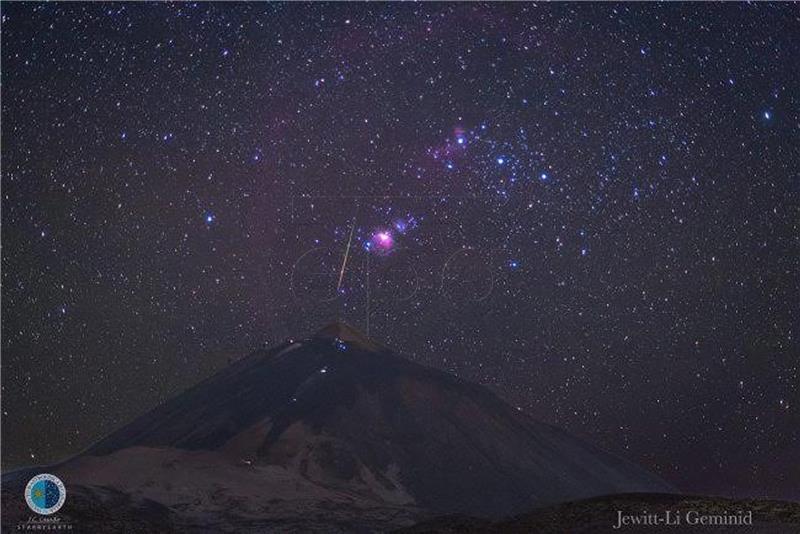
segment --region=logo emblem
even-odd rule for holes
[[[56,476],[49,474],[41,474],[32,478],[28,483],[25,489],[25,499],[30,509],[40,515],[50,515],[56,512],[63,506],[66,496],[66,490],[62,481]]]

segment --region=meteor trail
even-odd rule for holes
[[[351,246],[352,238],[354,233],[356,222],[356,217],[354,216],[352,225],[351,230],[347,244],[339,277],[337,287],[337,293],[339,292],[342,284],[347,261],[348,260],[349,252]]]

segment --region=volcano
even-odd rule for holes
[[[83,507],[103,508],[115,510],[115,517],[130,517],[179,531],[207,528],[216,531],[337,531],[384,530],[411,524],[423,518],[452,513],[496,519],[550,504],[616,493],[673,491],[667,483],[636,465],[605,452],[550,425],[538,422],[506,404],[486,388],[410,361],[343,323],[334,323],[311,337],[255,352],[107,436],[77,456],[47,469],[62,478],[71,496],[62,512],[80,519]],[[4,491],[44,468],[5,476]]]

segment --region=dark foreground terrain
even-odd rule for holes
[[[737,500],[714,497],[686,496],[671,494],[620,494],[560,504],[535,510],[529,513],[498,521],[491,521],[461,516],[450,516],[423,522],[415,526],[399,530],[397,534],[494,534],[535,533],[539,534],[586,533],[650,533],[659,532],[680,534],[755,533],[800,533],[800,503],[769,500]],[[617,529],[619,514],[634,516],[645,514],[654,514],[656,518],[665,518],[668,510],[673,521],[677,515],[681,524],[641,526],[627,525]],[[752,510],[752,525],[739,525],[687,524],[687,520],[698,521],[701,516],[709,517],[709,523],[721,515],[735,516]]]
[[[110,531],[119,522],[122,531],[156,531],[161,528],[182,531],[236,532],[321,532],[386,531],[410,526],[433,517],[455,514],[495,518],[509,517],[542,506],[616,493],[669,492],[674,488],[653,473],[514,409],[486,388],[412,362],[344,324],[335,323],[312,335],[253,353],[110,434],[76,456],[57,464],[27,468],[3,474],[4,518],[13,523],[28,513],[23,502],[16,506],[30,477],[47,471],[63,480],[69,496],[58,517],[73,518],[76,524],[97,524],[95,531]]]
[[[244,522],[232,509],[230,515],[209,516],[208,523],[188,525],[181,521],[167,508],[151,501],[133,502],[125,495],[106,489],[97,488],[89,493],[84,490],[70,496],[70,505],[57,514],[61,525],[76,533],[206,533],[226,531],[249,533],[289,533],[312,532],[341,533],[392,532],[396,534],[535,534],[630,533],[716,534],[720,533],[765,534],[800,533],[800,503],[766,500],[734,500],[721,498],[662,494],[629,494],[600,497],[542,508],[508,519],[493,521],[465,516],[448,516],[426,520],[413,526],[396,530],[381,527],[382,523],[390,525],[396,522],[398,511],[387,508],[362,509],[331,506],[327,514],[311,513],[304,517],[301,512],[281,518],[276,516],[261,518],[253,517]],[[3,532],[18,532],[18,525],[23,524],[32,515],[19,495],[3,491]],[[753,525],[722,526],[686,524],[686,512],[696,512],[702,516],[735,515],[740,511],[752,511]],[[667,511],[681,516],[681,525],[633,526],[629,525],[615,530],[620,512],[631,515],[652,514],[663,518]],[[407,510],[402,516],[411,517]]]
[[[15,530],[32,516],[23,499],[25,485],[32,476],[45,472],[58,476],[68,489],[66,503],[52,519],[75,532],[325,532],[389,532],[448,516],[420,528],[435,532],[482,528],[490,531],[571,532],[613,525],[620,502],[602,495],[637,494],[627,504],[634,513],[676,507],[673,487],[651,472],[514,409],[485,388],[409,361],[344,324],[336,323],[311,336],[255,352],[122,427],[74,457],[57,464],[20,469],[2,476],[3,532]],[[772,503],[755,518],[785,530],[798,511],[790,505]],[[725,501],[700,500],[709,509]],[[741,508],[751,505],[728,503]]]

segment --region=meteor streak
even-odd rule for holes
[[[338,281],[337,288],[337,293],[340,291],[345,271],[346,265],[348,258],[354,232],[356,224],[356,217],[354,216],[353,222],[346,247],[342,265]]]

